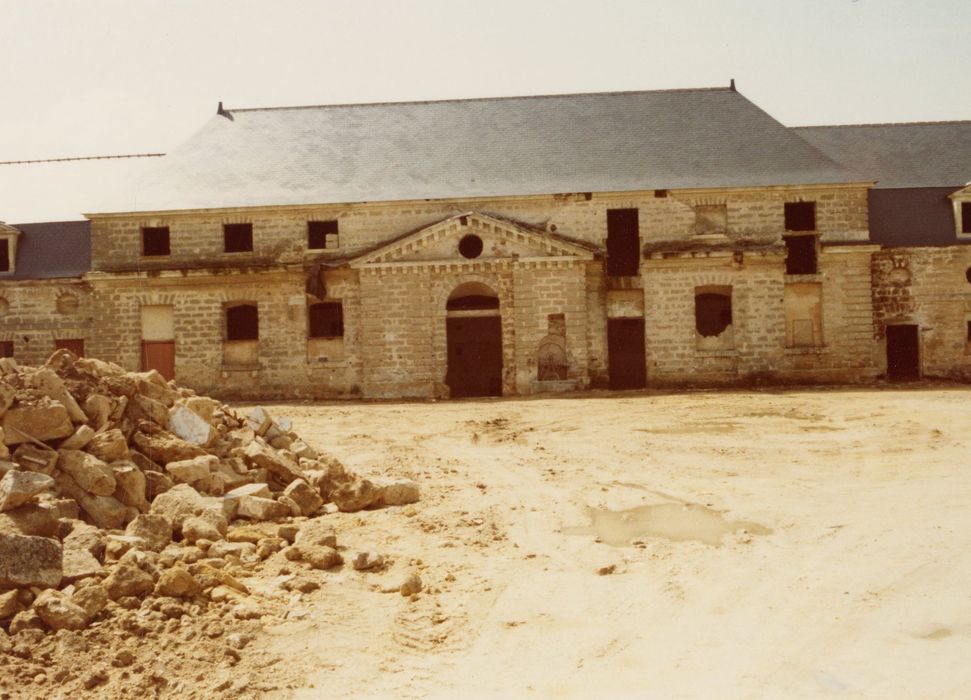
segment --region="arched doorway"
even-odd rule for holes
[[[502,339],[499,300],[496,292],[483,283],[471,282],[460,285],[451,293],[446,304],[447,368],[445,383],[449,386],[451,397],[498,396],[502,395]]]

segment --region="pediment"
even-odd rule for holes
[[[7,238],[10,237],[17,237],[21,234],[20,230],[1,221],[0,222],[0,236]]]
[[[556,259],[592,260],[596,251],[595,246],[537,230],[520,223],[476,212],[470,212],[447,218],[380,246],[350,261],[350,267],[395,264],[448,263]],[[479,247],[474,238],[481,240],[481,253],[468,257]]]
[[[959,201],[971,201],[971,183],[962,188],[948,195],[952,200]]]

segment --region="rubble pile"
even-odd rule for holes
[[[237,604],[249,593],[244,580],[247,568],[280,552],[287,562],[325,570],[344,563],[327,514],[416,502],[419,497],[417,483],[370,480],[351,473],[334,457],[321,453],[300,439],[286,419],[275,419],[260,406],[244,417],[225,405],[165,381],[157,372],[132,373],[112,364],[59,350],[41,367],[18,366],[12,359],[0,359],[0,650],[14,648],[19,635],[81,630],[129,610],[149,610],[161,619],[176,619],[208,603]],[[351,564],[362,570],[380,564],[380,556],[362,552]]]

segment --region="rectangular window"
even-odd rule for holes
[[[638,273],[640,254],[638,212],[636,208],[629,209],[612,209],[607,211],[607,274],[611,276],[632,276]]]
[[[0,341],[0,358],[10,357],[14,357],[14,345],[13,341],[8,340],[6,341]]]
[[[961,225],[961,232],[964,234],[971,234],[971,202],[961,202],[961,216],[962,220]]]
[[[11,268],[10,262],[9,245],[9,240],[0,240],[0,272],[9,272]]]
[[[308,221],[308,241],[307,245],[308,249],[331,249],[339,247],[338,232],[338,222],[335,220],[327,221]]]
[[[814,200],[809,202],[786,202],[784,208],[785,230],[790,231],[816,231],[816,208]]]
[[[142,227],[141,231],[142,235],[142,256],[166,256],[170,254],[170,231],[169,227]]]
[[[242,304],[226,308],[226,339],[230,341],[245,340],[258,340],[259,333],[258,307],[254,304]]]
[[[783,237],[786,248],[786,275],[809,275],[817,273],[817,255],[816,236],[805,235]]]
[[[342,337],[344,332],[343,324],[342,303],[338,302],[325,302],[311,305],[308,309],[308,337],[313,338],[333,338]]]
[[[967,342],[971,343],[971,321],[967,321]],[[12,342],[11,344],[11,354],[12,352]]]
[[[56,339],[54,342],[54,350],[66,349],[72,352],[79,357],[84,357],[84,339]]]
[[[237,252],[249,252],[253,251],[253,232],[251,223],[244,223],[242,224],[224,224],[224,251],[228,253]]]

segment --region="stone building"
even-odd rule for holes
[[[930,172],[916,184],[899,183],[865,158],[866,133],[853,154],[824,128],[787,129],[731,88],[295,108],[223,109],[138,184],[130,211],[90,213],[90,268],[57,281],[0,278],[4,334],[10,318],[48,340],[83,338],[85,351],[131,368],[154,368],[206,393],[237,397],[430,397],[526,394],[601,386],[619,388],[695,384],[868,381],[906,364],[907,327],[917,326],[917,374],[967,377],[971,311],[961,216],[971,196],[952,172]],[[946,189],[954,238],[945,240],[917,225],[905,240],[874,229],[874,215],[902,189]],[[26,290],[31,283],[78,296],[78,312],[72,317]],[[968,122],[952,125],[953,147],[971,165]],[[907,155],[899,172],[923,161]],[[13,346],[14,354],[30,362],[26,347]]]

